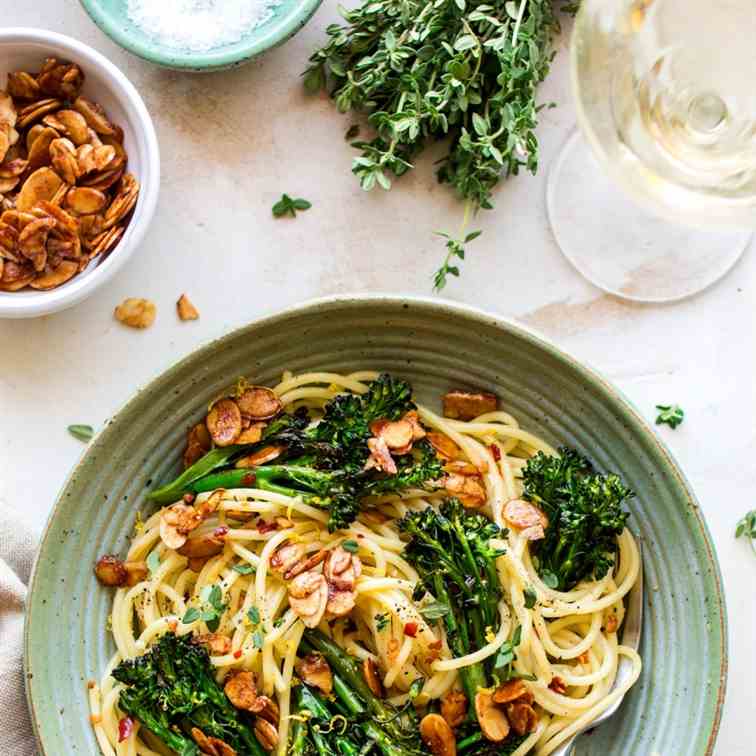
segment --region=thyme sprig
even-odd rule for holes
[[[328,42],[311,56],[304,82],[311,92],[327,86],[339,111],[366,111],[375,135],[372,139],[352,142],[361,154],[353,159],[352,170],[366,191],[377,185],[389,190],[393,179],[412,169],[414,157],[433,141],[449,139],[449,149],[438,170],[439,181],[449,183],[474,210],[492,208],[492,191],[502,176],[517,174],[522,167],[534,174],[538,166],[538,143],[534,132],[541,105],[536,104],[536,87],[547,76],[554,53],[552,41],[559,28],[552,0],[489,0],[480,4],[469,0],[365,0],[358,9],[340,9],[346,23],[327,27]],[[447,258],[433,280],[437,289],[443,288],[448,275],[460,274],[453,258],[463,259],[464,239],[447,238]]]

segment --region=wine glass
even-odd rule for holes
[[[582,0],[571,39],[571,73],[580,129],[573,134],[551,168],[546,198],[552,228],[562,251],[582,275],[602,289],[623,298],[649,302],[672,301],[695,294],[718,280],[733,266],[748,245],[756,225],[756,12],[751,0]]]

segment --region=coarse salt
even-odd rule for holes
[[[131,21],[154,40],[170,48],[192,52],[204,52],[240,41],[244,35],[267,21],[273,14],[273,10],[281,0],[128,0],[128,14]]]

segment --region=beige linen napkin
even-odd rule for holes
[[[0,755],[5,756],[33,756],[37,751],[30,723],[24,688],[22,664],[24,610],[29,575],[36,550],[37,538],[31,529],[19,522],[19,515],[0,500]]]

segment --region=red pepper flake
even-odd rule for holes
[[[120,743],[128,739],[132,735],[134,727],[134,721],[128,716],[119,720],[118,727],[118,742]]]
[[[223,525],[216,528],[213,532],[213,536],[217,538],[222,539],[228,534],[229,530],[228,526]]]
[[[195,501],[195,495],[192,493],[187,493],[182,496],[184,503],[190,505]]]
[[[175,633],[176,630],[178,625],[178,621],[176,620],[170,620],[168,623],[168,627],[170,631]]]
[[[242,656],[242,651],[240,648],[233,653],[234,658],[236,659],[240,659]]]
[[[501,451],[497,444],[490,444],[489,448],[493,457],[496,462],[500,461],[501,457]]]
[[[551,690],[558,694],[564,695],[566,693],[567,689],[566,683],[559,676],[554,676],[548,686]]]
[[[96,682],[93,680],[89,680],[87,683],[87,688],[90,690],[94,689],[96,686]]]
[[[253,472],[249,472],[244,475],[241,480],[242,486],[252,486],[256,481],[256,474]]]
[[[414,638],[417,634],[418,628],[418,624],[415,622],[409,622],[404,625],[404,635]]]
[[[276,522],[269,522],[263,519],[258,522],[256,527],[259,532],[263,534],[277,530],[278,526]]]

